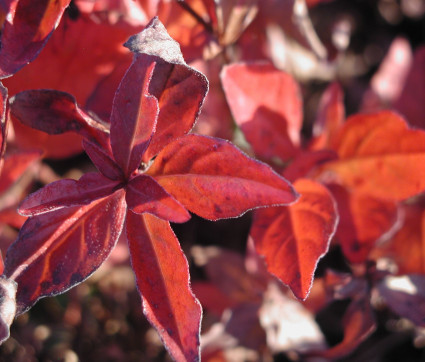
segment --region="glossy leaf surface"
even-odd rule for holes
[[[265,261],[269,272],[273,274],[290,287],[297,298],[304,299],[308,296],[311,286],[315,269],[319,259],[328,251],[329,244],[335,230],[338,218],[335,204],[331,195],[325,187],[316,182],[306,179],[300,179],[295,182],[294,186],[301,196],[297,202],[287,207],[260,209],[255,212],[254,220],[251,232],[257,252],[265,257]]]
[[[328,163],[322,168],[326,173],[326,177],[332,177],[350,189],[354,189],[359,192],[366,193],[374,197],[392,200],[402,200],[417,194],[425,189],[425,168],[417,166],[425,163],[425,131],[409,129],[405,121],[395,113],[387,111],[373,114],[361,114],[350,117],[342,128],[336,147],[340,160]]]
[[[198,302],[190,290],[189,281],[188,264],[176,238],[168,223],[151,215],[138,215],[131,212],[127,213],[126,231],[130,249],[132,266],[136,276],[138,289],[141,294],[144,314],[156,329],[170,354],[176,361],[199,361],[199,333],[201,314],[201,308]]]
[[[17,300],[17,314],[22,313],[28,309],[41,297],[55,295],[61,293],[84,280],[94,272],[105,260],[115,245],[122,230],[125,215],[124,192],[118,191],[109,197],[95,201],[86,206],[66,208],[49,213],[32,217],[22,227],[18,238],[8,250],[5,263],[5,275],[18,283]]]
[[[215,220],[221,218],[236,217],[255,207],[291,203],[296,200],[297,194],[287,181],[278,175],[268,166],[249,158],[231,144],[223,140],[194,135],[187,135],[168,145],[157,157],[147,173],[154,177],[164,189],[179,201],[190,211],[206,219]]]

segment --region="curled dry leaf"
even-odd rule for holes
[[[3,275],[0,279],[0,344],[10,337],[10,331],[9,329],[14,319],[16,311],[16,301],[15,297],[16,295],[17,285],[15,281],[5,278]]]

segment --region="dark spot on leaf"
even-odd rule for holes
[[[62,265],[60,263],[53,272],[52,275],[52,283],[55,285],[60,285],[63,281],[62,269]]]
[[[172,336],[174,332],[173,331],[170,327],[169,329],[168,327],[167,332],[170,336]]]
[[[76,272],[74,273],[73,273],[70,279],[70,283],[73,284],[80,282],[83,278],[83,277],[80,273]]]
[[[44,290],[49,289],[51,285],[51,283],[47,281],[43,281],[40,286],[41,286],[41,289]]]
[[[214,208],[216,213],[221,214],[222,213],[222,209],[217,205],[215,203]]]
[[[351,246],[352,251],[353,251],[355,252],[360,250],[360,247],[358,243],[353,243]]]

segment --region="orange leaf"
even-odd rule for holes
[[[374,258],[384,257],[393,259],[396,263],[398,267],[398,274],[409,274],[416,273],[425,274],[425,213],[422,207],[415,205],[412,206],[407,206],[403,208],[404,219],[401,227],[388,242],[373,250],[372,254]]]
[[[147,174],[153,176],[162,187],[188,210],[204,218],[212,220],[239,216],[251,209],[259,207],[288,204],[294,202],[298,195],[287,181],[276,173],[268,166],[248,157],[229,142],[218,139],[191,134],[180,138],[166,146],[158,155],[151,166],[147,171]]]
[[[337,83],[331,83],[323,94],[319,106],[313,130],[315,138],[309,148],[316,150],[328,147],[334,138],[337,131],[342,125],[345,118],[345,109],[343,101],[343,92],[340,85]]]
[[[300,199],[295,203],[287,207],[261,209],[255,212],[254,220],[251,232],[258,253],[264,256],[269,271],[290,287],[297,298],[304,299],[308,296],[312,283],[315,269],[319,259],[327,252],[329,244],[335,230],[338,218],[335,204],[331,195],[325,187],[314,181],[306,179],[299,179],[294,184],[295,188],[301,195]]]
[[[373,114],[360,114],[350,117],[342,128],[336,144],[336,150],[340,158],[339,160],[330,162],[323,166],[321,178],[341,183],[349,189],[368,194],[374,197],[399,201],[415,195],[425,190],[425,168],[421,166],[425,164],[425,131],[409,129],[406,122],[396,113],[385,111]]]
[[[335,184],[327,185],[331,191],[337,202],[339,211],[340,221],[336,232],[336,236],[342,248],[344,255],[350,262],[357,263],[364,262],[377,241],[381,237],[393,227],[397,220],[397,206],[395,202],[375,198],[369,195],[354,192],[350,193],[344,188]]]

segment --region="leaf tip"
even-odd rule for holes
[[[180,45],[175,40],[171,38],[166,29],[158,17],[154,17],[145,28],[143,31],[130,37],[124,44],[130,51],[136,54],[145,54],[153,56],[157,56],[170,63],[177,64],[186,64],[180,50]]]

